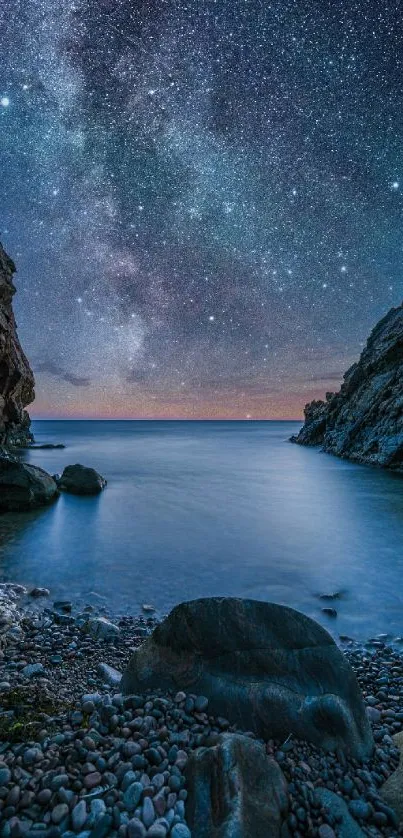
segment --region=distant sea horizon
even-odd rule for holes
[[[51,422],[55,422],[59,421],[64,422],[102,421],[109,422],[201,422],[282,422],[304,422],[303,417],[291,418],[256,418],[252,417],[232,418],[221,417],[223,418],[196,417],[192,418],[174,417],[167,418],[163,417],[111,417],[70,417],[36,416],[30,414],[31,421]]]

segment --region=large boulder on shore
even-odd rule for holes
[[[321,445],[326,452],[361,463],[373,464],[397,471],[403,471],[403,304],[393,309],[375,326],[357,363],[353,364],[345,374],[339,392],[326,394],[325,400],[314,401],[306,405],[304,412],[305,422],[298,434],[290,440],[302,445]]]
[[[348,662],[331,637],[321,626],[306,616],[288,607],[247,599],[223,598],[206,598],[183,603],[177,606],[132,656],[122,679],[121,690],[126,694],[142,692],[156,688],[190,691],[208,697],[210,714],[223,716],[244,730],[249,730],[261,737],[284,739],[290,734],[330,751],[341,749],[357,759],[367,758],[373,750],[373,739],[357,680]]]
[[[214,746],[199,748],[191,754],[186,767],[188,797],[186,804],[186,818],[193,838],[263,838],[280,836],[282,825],[287,815],[288,801],[286,781],[277,763],[267,755],[262,744],[242,735],[223,734]]]
[[[403,825],[403,731],[393,737],[394,743],[400,752],[400,761],[398,767],[389,777],[383,785],[380,792],[381,796],[384,800],[395,812],[399,823]]]
[[[27,464],[6,456],[0,456],[0,511],[24,511],[43,506],[53,501],[59,493],[57,485],[53,478],[45,471],[39,467]]]
[[[107,482],[95,469],[78,464],[66,466],[58,482],[58,486],[60,490],[79,495],[92,495],[100,493],[105,487]]]

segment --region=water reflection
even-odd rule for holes
[[[57,596],[73,596],[84,590],[97,590],[120,608],[135,611],[144,601],[151,601],[163,612],[181,599],[214,594],[251,596],[291,604],[318,618],[336,631],[363,636],[386,629],[402,633],[401,602],[403,514],[403,483],[400,477],[344,462],[312,450],[290,445],[286,440],[296,427],[295,423],[52,422],[35,424],[37,441],[64,441],[66,450],[29,452],[29,459],[54,473],[73,461],[92,465],[109,479],[107,490],[98,498],[82,498],[66,495],[46,511],[22,516],[1,516],[1,572],[10,579],[51,587]],[[348,593],[337,604],[339,615],[334,624],[320,611],[322,604],[314,594],[341,589]]]

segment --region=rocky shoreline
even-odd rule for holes
[[[292,437],[290,441],[307,446],[321,446],[324,451],[355,462],[379,466],[399,473],[403,473],[403,415],[402,411],[403,343],[403,305],[390,310],[384,318],[379,321],[372,331],[357,363],[353,364],[345,374],[339,392],[326,394],[325,400],[315,400],[305,406],[303,426],[297,435]]]
[[[186,809],[189,787],[187,764],[198,746],[217,743],[224,732],[237,732],[227,719],[210,715],[208,699],[202,695],[153,691],[146,695],[122,696],[118,681],[134,650],[150,635],[158,622],[149,610],[136,617],[110,614],[94,593],[82,608],[68,602],[53,603],[45,591],[35,588],[31,597],[19,586],[1,585],[0,720],[0,838],[27,836],[98,838],[146,838],[187,838],[200,832],[188,830]],[[333,837],[337,835],[402,835],[397,813],[379,792],[387,779],[397,770],[400,751],[392,737],[403,730],[403,658],[401,652],[380,637],[364,645],[348,640],[343,650],[357,676],[362,691],[375,742],[374,754],[364,763],[349,759],[342,753],[327,753],[290,735],[285,741],[267,740],[262,747],[280,769],[287,781],[287,812],[281,835]],[[254,734],[243,731],[242,741],[258,742]]]

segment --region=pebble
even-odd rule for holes
[[[0,786],[4,786],[8,784],[11,780],[11,773],[8,767],[0,765]]]
[[[87,810],[85,801],[81,800],[73,809],[71,815],[73,829],[77,832],[81,830],[85,823],[87,819]]]
[[[145,838],[147,832],[145,827],[143,823],[137,818],[133,818],[128,822],[127,827],[128,838]]]
[[[142,820],[146,827],[150,827],[153,822],[154,822],[155,818],[155,812],[153,803],[150,797],[146,796],[144,799],[142,810]]]
[[[125,806],[129,811],[135,810],[140,800],[143,793],[143,785],[139,782],[132,782],[128,787],[124,793],[124,798],[123,798]]]
[[[43,664],[39,663],[34,664],[28,664],[21,669],[21,675],[27,678],[31,678],[40,676],[46,673]]]
[[[177,823],[172,829],[170,834],[171,838],[191,838],[191,833],[189,829],[185,824],[181,823]]]
[[[69,813],[69,809],[68,805],[64,803],[60,803],[53,808],[51,815],[52,820],[55,825],[59,824]]]

